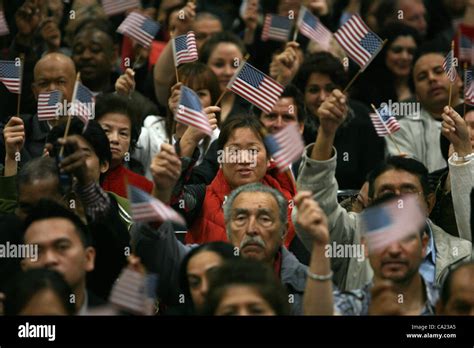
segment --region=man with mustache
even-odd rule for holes
[[[238,187],[228,197],[224,205],[224,215],[228,239],[235,248],[236,255],[261,261],[271,267],[288,291],[292,314],[302,314],[302,298],[305,285],[307,267],[299,262],[296,257],[283,246],[288,227],[288,218],[287,214],[288,202],[277,190],[259,183],[254,183]],[[137,223],[132,228],[132,241],[137,255],[148,270],[159,275],[158,294],[162,301],[169,305],[179,304],[180,292],[178,286],[179,267],[186,254],[193,246],[183,245],[176,239],[172,225],[164,222],[157,230],[155,225]]]
[[[413,78],[417,100],[420,104],[420,112],[400,119],[399,121],[401,129],[392,135],[402,153],[405,153],[423,163],[427,168],[430,173],[439,169],[445,168],[447,164],[442,155],[440,148],[440,136],[443,108],[449,104],[449,99],[450,81],[443,67],[445,57],[442,53],[430,52],[421,55],[417,60],[413,69]],[[452,106],[460,104],[459,93],[462,83],[458,76],[452,84],[451,101]],[[386,141],[387,147],[389,153],[395,155],[399,155],[399,151],[393,141]]]

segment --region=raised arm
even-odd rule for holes
[[[303,191],[295,195],[295,203],[298,208],[297,223],[301,228],[305,230],[312,239],[311,260],[309,265],[305,291],[303,301],[303,306],[304,314],[309,315],[333,315],[332,282],[332,273],[329,258],[325,256],[325,250],[326,246],[329,242],[329,235],[326,216],[316,201],[312,199],[311,192]]]
[[[460,237],[472,241],[472,236],[470,220],[470,209],[471,211],[470,193],[473,186],[474,159],[465,158],[472,153],[472,148],[468,129],[464,119],[450,107],[445,107],[443,115],[442,133],[452,144],[455,154],[449,158],[449,174],[451,186],[451,193],[458,231]]]

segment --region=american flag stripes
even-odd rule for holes
[[[389,134],[391,134],[399,130],[400,126],[396,119],[392,114],[388,104],[384,104],[386,105],[376,110],[376,114],[370,114],[371,119],[374,126],[377,134],[379,137],[383,137]]]
[[[127,16],[127,17],[121,24],[116,31],[127,36],[137,41],[141,45],[146,48],[150,47],[152,42],[160,27],[158,23],[152,20],[137,12],[133,12]]]
[[[464,90],[464,102],[469,105],[474,106],[474,88],[473,75],[473,71],[471,70],[466,70],[465,74],[465,78],[464,85],[465,83]]]
[[[153,315],[154,291],[150,291],[154,286],[150,283],[154,282],[156,284],[156,275],[146,275],[129,268],[125,268],[116,282],[113,287],[109,298],[109,302],[124,311],[138,315]]]
[[[181,92],[180,99],[178,107],[176,114],[176,120],[179,122],[190,126],[199,129],[208,135],[212,135],[212,129],[209,123],[208,118],[206,114],[203,110],[200,100],[197,94],[191,89],[185,86],[181,86]]]
[[[369,246],[369,252],[373,253],[382,250],[392,243],[399,241],[411,235],[419,233],[425,224],[425,217],[419,205],[415,194],[401,196],[380,205],[374,207],[365,209],[361,216],[366,238]]]
[[[133,220],[136,222],[163,221],[172,221],[182,225],[186,225],[185,220],[174,210],[170,207],[136,187],[129,185],[129,190],[128,197],[131,203],[131,209]]]
[[[22,70],[20,65],[17,65],[17,61],[10,61],[0,60],[0,80],[11,93],[21,94],[21,80]]]
[[[71,112],[71,116],[76,116],[87,126],[89,119],[93,117],[94,111],[94,103],[95,99],[91,91],[86,87],[79,81],[76,81],[73,97]]]
[[[461,61],[471,61],[471,62],[471,64],[474,64],[474,61],[472,61],[474,46],[474,41],[468,36],[461,33],[459,39],[459,60]]]
[[[456,67],[454,61],[454,52],[455,51],[451,50],[450,51],[445,58],[443,65],[443,67],[450,81],[453,82],[455,81],[457,76],[457,72]]]
[[[300,32],[309,39],[319,43],[323,48],[328,48],[332,37],[332,33],[320,22],[318,18],[311,13],[306,7],[302,7],[299,14],[298,23],[298,27]]]
[[[194,32],[190,31],[185,35],[181,35],[176,37],[172,39],[173,51],[174,55],[175,65],[178,66],[183,63],[192,62],[198,60],[198,55],[195,36]]]
[[[376,34],[372,32],[358,15],[353,15],[343,26],[338,29],[334,36],[337,41],[349,56],[352,59],[359,65],[361,69],[365,69],[365,68],[381,50],[383,46],[383,42]]]
[[[10,32],[8,26],[8,25],[5,18],[4,13],[3,11],[0,11],[0,36],[4,36],[9,34]]]
[[[263,73],[245,61],[239,68],[229,83],[227,88],[239,95],[262,110],[266,113],[270,113],[284,89],[284,86]]]
[[[280,171],[284,171],[294,162],[301,157],[305,146],[297,124],[289,124],[289,125],[275,134],[270,134],[265,137],[265,143],[268,149],[276,163]]]
[[[262,41],[272,40],[285,42],[289,40],[288,39],[292,26],[292,21],[288,17],[284,16],[280,16],[272,14],[267,14],[265,17],[264,26],[262,30],[262,35],[261,37]]]
[[[111,16],[122,13],[130,9],[138,8],[142,7],[141,6],[140,0],[102,0],[102,6],[106,15]]]
[[[60,91],[50,91],[52,92],[40,93],[38,99],[37,114],[40,121],[54,120],[57,119],[58,113],[58,106],[61,102],[62,94]]]

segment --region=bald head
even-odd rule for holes
[[[76,75],[76,71],[74,63],[70,57],[60,53],[50,53],[40,59],[35,66],[34,71],[34,82],[32,87],[36,99],[40,93],[51,92],[49,91],[58,90],[62,92],[64,98],[70,101],[72,97]]]

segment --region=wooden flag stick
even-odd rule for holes
[[[451,107],[452,95],[452,87],[453,83],[450,79],[449,95],[449,99],[448,106]],[[451,62],[453,65],[454,61],[454,39],[451,43],[451,46],[452,62]],[[455,69],[455,67],[450,67],[453,68]]]
[[[393,138],[390,132],[387,127],[383,121],[382,117],[381,116],[376,108],[372,103],[371,106],[376,114],[378,115],[382,123],[387,131],[388,134],[390,139],[394,144],[396,146],[397,150],[399,153],[399,155],[402,155],[402,153],[397,142],[395,138]]]
[[[19,56],[20,60],[20,78],[19,93],[17,97],[17,112],[16,110],[17,117],[20,117],[20,109],[21,101],[22,89],[23,71],[24,71],[23,67],[24,61],[24,57],[25,57],[23,53],[22,52]]]
[[[174,63],[175,67],[176,83],[180,82],[179,81],[178,66],[177,67],[176,56],[176,48],[174,39],[176,38],[174,36],[171,32],[170,34],[172,42],[173,55],[175,64]]]
[[[463,93],[466,89],[466,85],[467,81],[466,76],[467,69],[468,67],[467,62],[464,62],[463,66],[464,68],[464,89]],[[466,107],[465,92],[464,94],[463,113],[463,118],[465,118],[466,112]]]
[[[65,130],[63,137],[65,139],[68,135],[72,118],[71,111],[70,113],[68,109],[68,117],[66,125]],[[73,104],[76,98],[77,90],[78,85],[77,85],[80,80],[80,72],[78,72],[76,76],[76,81],[74,91],[71,101]],[[64,153],[64,145],[62,145],[60,149],[60,151],[59,156],[62,157]]]

